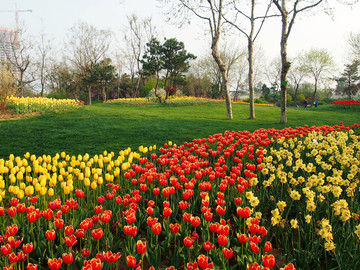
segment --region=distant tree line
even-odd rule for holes
[[[67,39],[60,49],[56,49],[43,33],[37,38],[31,37],[36,42],[30,42],[24,31],[17,31],[13,49],[16,61],[3,63],[0,89],[12,89],[12,93],[23,95],[37,94],[60,98],[78,98],[89,104],[115,98],[155,96],[161,102],[166,102],[168,96],[175,93],[180,94],[225,99],[227,106],[227,118],[232,119],[231,100],[247,100],[250,104],[249,118],[255,118],[254,101],[274,103],[281,107],[281,122],[286,123],[286,107],[299,105],[305,98],[311,101],[318,99],[322,102],[328,102],[333,94],[342,95],[351,100],[359,93],[360,34],[351,33],[347,42],[352,51],[352,57],[342,72],[337,71],[332,57],[326,50],[313,48],[294,58],[287,57],[287,41],[295,19],[302,12],[320,7],[326,1],[282,1],[270,0],[262,4],[264,8],[259,8],[256,1],[251,1],[246,5],[240,5],[239,1],[211,0],[205,1],[203,6],[194,0],[178,0],[168,4],[173,12],[168,13],[181,24],[188,22],[194,16],[205,21],[211,38],[208,50],[202,55],[196,56],[186,50],[183,42],[179,41],[175,38],[164,38],[159,35],[155,26],[150,18],[138,18],[135,14],[127,18],[128,24],[121,34],[121,42],[114,42],[114,33],[83,22],[77,23],[71,28]],[[281,54],[268,65],[256,41],[265,22],[276,17],[282,20],[281,47]],[[224,38],[222,34],[225,30],[247,38],[247,46],[243,48],[235,41]],[[11,92],[2,90],[2,96]],[[336,87],[331,86],[336,81]]]

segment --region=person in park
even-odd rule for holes
[[[315,107],[318,107],[319,102],[318,99],[314,102]]]
[[[304,108],[307,108],[307,99],[305,99],[303,105],[304,103]]]

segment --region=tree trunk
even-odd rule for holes
[[[226,70],[226,66],[222,60],[218,51],[218,44],[219,38],[214,38],[212,45],[212,55],[218,66],[221,73],[223,82],[225,87],[225,96],[227,111],[227,119],[232,120],[233,118],[232,110],[231,99],[228,86],[228,78]]]
[[[254,63],[253,54],[253,40],[249,38],[248,41],[248,51],[249,57],[248,55],[249,71],[248,77],[249,85],[249,96],[250,110],[250,114],[249,118],[251,119],[255,119],[255,113],[254,94],[254,80],[253,61]]]
[[[294,96],[294,105],[296,106],[297,99],[297,95],[299,87],[299,83],[296,83],[296,86]]]
[[[315,80],[314,91],[312,99],[312,102],[316,101],[315,100],[317,90],[317,86],[318,80],[317,79]]]
[[[290,63],[287,58],[287,50],[288,30],[287,25],[288,13],[286,10],[285,4],[285,0],[283,0],[282,3],[282,7],[283,11],[282,16],[282,21],[281,46],[281,65],[282,63],[280,80],[281,86],[281,116],[280,123],[282,124],[286,124],[287,122],[287,91],[288,85],[287,78],[287,74],[290,68]]]
[[[89,100],[89,105],[91,105],[91,86],[88,86]]]
[[[157,72],[157,76],[156,74],[157,78],[155,88],[155,95],[159,100],[160,103],[162,103],[161,96],[158,95],[157,90],[159,82],[159,75]]]

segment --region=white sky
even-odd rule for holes
[[[155,24],[162,35],[168,38],[176,37],[179,41],[183,41],[187,50],[199,56],[208,51],[210,46],[209,39],[200,28],[194,25],[201,23],[200,19],[194,17],[191,25],[183,29],[179,29],[166,23],[164,19],[164,9],[159,8],[159,3],[154,0],[0,0],[0,10],[15,10],[15,3],[20,11],[31,9],[33,13],[25,12],[19,12],[20,22],[25,24],[29,34],[38,35],[43,28],[48,38],[52,38],[58,44],[65,40],[68,29],[78,22],[85,21],[101,29],[109,29],[120,35],[121,31],[127,24],[126,16],[134,13],[140,17],[152,17]],[[349,62],[345,59],[349,56],[346,38],[350,32],[360,33],[360,2],[351,8],[340,4],[335,4],[334,15],[334,20],[329,16],[321,13],[315,14],[300,15],[295,22],[288,45],[289,56],[294,56],[311,48],[325,49],[329,51],[339,66],[339,70],[343,69],[343,64]],[[281,31],[280,18],[274,18],[266,23],[258,41],[264,52],[267,60],[279,57],[280,31]],[[0,27],[15,28],[15,12],[0,12]],[[242,36],[241,44],[246,44]]]

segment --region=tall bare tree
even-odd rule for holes
[[[70,30],[70,34],[67,42],[66,43],[65,47],[69,56],[69,59],[73,66],[82,74],[86,77],[89,69],[92,65],[106,58],[111,44],[112,34],[109,30],[99,29],[85,22],[80,22],[72,27]],[[89,99],[89,104],[91,104],[91,85],[89,82],[88,87]],[[92,80],[85,80],[90,82]]]
[[[311,49],[303,55],[304,59],[301,61],[304,63],[305,71],[306,71],[310,74],[311,74],[314,79],[314,90],[312,98],[314,101],[316,96],[319,81],[323,78],[323,76],[334,70],[334,62],[332,56],[324,49]]]
[[[350,46],[351,52],[353,56],[355,56],[356,61],[357,60],[360,60],[360,33],[350,33],[349,37],[348,38],[348,43]]]
[[[146,45],[152,38],[157,36],[157,32],[155,27],[152,22],[152,18],[145,18],[141,19],[134,14],[127,17],[128,23],[128,27],[124,33],[125,49],[123,50],[123,54],[127,62],[128,67],[130,71],[131,81],[133,85],[134,89],[133,95],[137,97],[138,93],[141,79],[141,58],[145,51]]]
[[[307,1],[297,0],[273,0],[273,2],[277,8],[281,16],[282,25],[280,46],[281,62],[282,67],[281,70],[280,82],[281,88],[281,114],[280,123],[284,124],[287,123],[287,97],[288,81],[287,77],[291,64],[288,58],[287,53],[287,49],[288,39],[294,24],[296,16],[300,13],[306,11],[320,5],[322,3],[326,0],[317,0],[315,1],[311,0]],[[287,4],[289,3],[292,5],[290,9],[288,9]]]
[[[289,77],[292,82],[294,89],[294,95],[293,97],[294,105],[296,105],[298,92],[300,85],[308,74],[308,70],[305,65],[304,58],[304,57],[299,56],[293,60],[294,64],[291,68],[289,72]]]
[[[37,59],[36,61],[37,71],[40,82],[41,89],[40,91],[40,95],[43,96],[45,89],[46,82],[48,78],[49,64],[52,46],[51,45],[50,40],[47,40],[44,32],[43,30],[40,34],[40,38],[39,42],[36,46],[35,50],[36,50]]]
[[[251,0],[249,12],[244,11],[242,7],[241,9],[237,0],[232,0],[232,6],[235,12],[234,18],[230,19],[224,16],[225,21],[231,25],[247,38],[248,46],[248,77],[250,112],[249,119],[255,119],[255,112],[254,97],[255,93],[254,80],[254,43],[258,36],[261,30],[266,18],[269,17],[268,14],[273,0],[268,0],[268,4],[263,16],[255,16],[255,8],[256,4],[257,4],[255,0]],[[248,21],[249,25],[248,29],[240,24],[237,19],[241,19],[244,18]],[[254,24],[257,20],[261,21],[258,27]],[[244,6],[244,4],[241,5]]]
[[[180,19],[181,22],[187,21],[190,22],[191,15],[194,15],[208,24],[208,29],[211,35],[211,51],[212,55],[218,66],[221,73],[224,84],[225,96],[227,111],[227,119],[233,119],[232,107],[226,66],[219,52],[219,45],[222,28],[222,21],[224,5],[225,1],[221,0],[208,0],[204,1],[192,0],[179,0],[175,3],[171,1],[167,0],[162,0],[165,2],[171,2],[172,4],[170,11],[173,18]]]

